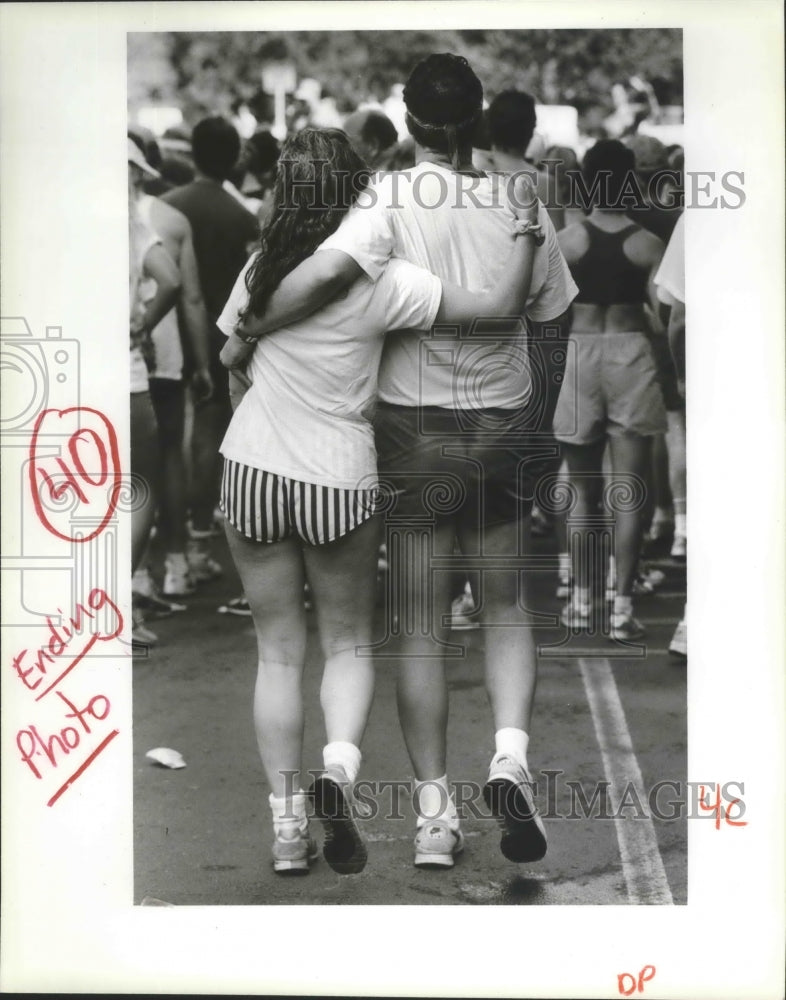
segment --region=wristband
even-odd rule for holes
[[[536,246],[542,246],[545,241],[545,236],[541,225],[528,220],[516,220],[514,223],[515,236],[524,236],[528,235],[533,236]]]
[[[255,346],[258,342],[260,338],[258,337],[245,336],[238,331],[238,329],[234,329],[234,334],[242,341],[246,344]]]

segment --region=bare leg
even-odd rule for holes
[[[615,512],[615,558],[618,596],[631,597],[639,559],[643,530],[643,504],[634,509]],[[613,475],[632,475],[638,477],[647,485],[651,456],[652,439],[632,434],[618,434],[609,437]]]
[[[574,581],[580,587],[591,590],[593,584],[589,556],[590,549],[588,541],[589,529],[585,526],[587,518],[596,514],[603,487],[602,462],[606,439],[586,445],[576,445],[563,443],[562,448],[567,464],[570,483],[576,491],[577,501],[573,512],[581,527],[572,529],[568,518],[568,534],[569,540],[574,531],[579,535],[579,564],[573,566]]]
[[[488,570],[482,574],[483,588],[482,621],[491,625],[485,632],[485,673],[486,687],[496,730],[508,727],[529,731],[537,674],[537,661],[532,629],[525,621],[525,614],[520,605],[527,606],[526,591],[521,594],[521,587],[526,585],[522,574],[508,570]],[[490,557],[515,554],[522,541],[525,553],[530,547],[530,525],[527,517],[523,522],[515,521],[484,528],[480,539],[476,530],[463,529],[460,538],[462,552],[479,553]]]
[[[398,672],[397,700],[400,723],[416,779],[422,782],[446,775],[446,736],[448,712],[448,694],[445,667],[441,649],[435,639],[446,639],[447,629],[442,624],[442,617],[449,612],[451,603],[450,573],[431,574],[428,559],[431,552],[453,553],[454,526],[447,524],[434,528],[429,540],[415,533],[410,537],[405,566],[399,563],[400,556],[391,552],[391,582],[394,587],[404,571],[408,577],[407,597],[412,615],[402,637],[400,650],[403,655]]]
[[[303,599],[304,572],[300,540],[292,538],[267,545],[249,540],[227,523],[225,528],[230,550],[250,605],[257,635],[258,653],[258,669],[254,700],[254,721],[259,752],[272,794],[281,799],[298,787],[293,781],[301,766],[302,744],[304,718],[301,687],[306,645],[306,626]]]
[[[138,500],[132,507],[131,526],[132,573],[138,568],[146,549],[155,513],[155,504],[160,476],[158,434],[154,411],[148,392],[130,393],[131,453],[131,475],[137,480]]]
[[[668,426],[666,441],[668,452],[669,478],[675,517],[686,514],[687,485],[686,480],[686,426],[684,410],[667,412]]]
[[[374,665],[371,657],[358,651],[358,647],[370,645],[380,525],[376,516],[333,543],[304,549],[306,572],[313,595],[325,662],[320,695],[328,742],[343,741],[359,746],[368,720],[374,692]]]
[[[228,400],[220,396],[195,406],[193,413],[193,426],[191,442],[192,486],[191,507],[193,528],[198,531],[208,531],[212,528],[214,510],[220,493],[220,483],[223,461],[219,449],[231,417],[231,407]]]

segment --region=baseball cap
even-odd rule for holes
[[[127,161],[134,164],[149,176],[157,178],[161,175],[149,165],[142,152],[135,142],[131,138],[127,139],[128,150]]]

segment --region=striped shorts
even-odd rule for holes
[[[253,541],[271,543],[296,535],[308,544],[319,545],[334,541],[356,528],[374,515],[378,507],[378,490],[351,490],[335,488],[302,482],[244,465],[225,458],[221,490],[220,507],[229,523],[238,531]]]

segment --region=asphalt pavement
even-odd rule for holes
[[[464,784],[466,848],[453,869],[427,872],[413,867],[414,820],[409,791],[412,774],[395,713],[395,659],[378,659],[376,697],[364,745],[363,778],[401,784],[375,788],[376,815],[362,824],[369,847],[369,863],[360,875],[338,876],[319,858],[305,878],[276,875],[269,864],[272,833],[266,783],[257,755],[251,715],[256,658],[252,620],[217,613],[217,607],[241,591],[222,536],[213,547],[226,572],[221,579],[202,585],[185,612],[152,623],[160,643],[133,662],[135,903],[147,905],[385,904],[542,905],[686,904],[687,900],[687,829],[685,784],[687,763],[686,665],[666,652],[685,600],[685,569],[661,551],[652,562],[667,575],[659,593],[638,598],[635,612],[648,630],[645,641],[629,648],[602,634],[569,633],[557,621],[562,602],[555,597],[556,561],[549,539],[535,542],[544,568],[534,576],[533,606],[542,617],[537,633],[542,655],[528,758],[550,845],[542,862],[516,865],[499,852],[499,829],[487,814],[479,793],[493,752],[493,730],[482,677],[483,630],[453,632],[458,654],[450,659],[449,779]],[[306,721],[304,768],[320,768],[323,734],[318,695],[321,661],[314,616],[310,615],[305,687]],[[146,758],[147,751],[161,746],[179,751],[187,767],[168,769]]]

